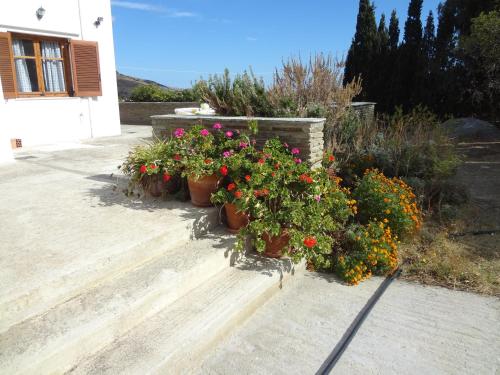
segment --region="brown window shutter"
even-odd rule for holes
[[[0,32],[0,75],[2,83],[3,91],[4,98],[16,98],[16,82],[11,51],[11,42],[10,33],[6,32]]]
[[[100,74],[100,66],[97,42],[84,41],[76,40],[72,40],[70,44],[71,48],[71,56],[73,72],[74,96],[101,96],[102,94]]]

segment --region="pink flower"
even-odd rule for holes
[[[213,125],[213,129],[218,130],[219,130],[223,127],[222,126],[220,123],[216,123]]]
[[[240,142],[239,147],[243,149],[243,148],[247,148],[248,147],[248,143],[242,142]]]
[[[224,150],[223,155],[225,158],[229,157],[234,153],[231,151],[225,151]]]
[[[184,134],[185,132],[183,128],[177,128],[174,132],[174,136],[177,138],[181,138]]]
[[[231,138],[233,136],[233,132],[232,131],[228,131],[225,133],[226,137]]]
[[[299,158],[294,158],[294,162],[297,164],[303,163],[301,162],[303,161]]]
[[[284,144],[283,142],[283,146],[286,148],[289,148],[289,146],[286,142]]]
[[[200,135],[204,136],[208,136],[209,135],[209,131],[207,129],[203,129],[200,131]]]
[[[295,155],[300,153],[300,150],[297,148],[293,148],[291,151],[292,154]]]
[[[317,195],[313,198],[318,202],[322,201],[321,200],[321,195]]]

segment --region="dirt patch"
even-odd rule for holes
[[[450,207],[452,219],[430,220],[415,243],[402,246],[401,253],[404,261],[403,270],[403,277],[429,284],[435,284],[457,289],[473,291],[500,296],[500,130],[494,126],[483,121],[472,119],[460,119],[443,124],[458,141],[458,150],[464,160],[453,180],[455,184],[465,186],[469,196],[469,203],[461,207]]]

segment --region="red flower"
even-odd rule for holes
[[[231,183],[227,186],[227,190],[230,191],[234,190],[236,188],[236,184],[235,183]]]
[[[226,176],[228,173],[228,169],[226,165],[224,165],[219,169],[219,173],[220,172],[222,176]]]
[[[274,167],[276,170],[279,169],[280,165],[280,163],[276,163],[274,166]]]
[[[158,167],[154,164],[150,164],[150,169],[154,170],[155,169]]]
[[[245,178],[246,181],[250,181],[251,180],[251,176],[250,175],[246,175]]]
[[[212,162],[212,160],[210,159],[205,159],[204,162],[206,164],[211,164]]]
[[[147,168],[146,165],[141,165],[140,170],[139,170],[141,174],[143,174],[147,172]]]
[[[238,199],[240,199],[242,196],[242,192],[240,191],[236,191],[234,194],[234,196]]]
[[[255,190],[254,192],[254,196],[257,197],[259,197],[261,194],[260,190]]]
[[[258,162],[260,164],[264,164],[265,162],[265,160],[263,159],[259,159]]]
[[[306,174],[303,174],[299,176],[299,179],[304,182],[306,182],[310,184],[314,182],[312,178]]]
[[[179,154],[175,154],[173,158],[175,158],[173,159],[177,161],[181,160],[181,156]]]
[[[310,248],[314,247],[317,243],[317,240],[313,237],[309,237],[311,236],[307,237],[306,237],[303,242],[306,247]]]
[[[273,177],[275,177],[276,173],[274,172],[272,172],[271,175]]]
[[[261,194],[264,196],[269,194],[269,190],[267,189],[262,189]]]
[[[167,173],[166,172],[163,176],[163,180],[164,182],[168,182],[171,178],[171,176]]]
[[[330,155],[329,157],[329,161],[331,162],[335,161],[335,159],[334,155]]]

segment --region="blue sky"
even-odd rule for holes
[[[211,73],[220,73],[227,67],[232,73],[241,72],[250,66],[268,82],[272,77],[273,70],[283,59],[292,55],[306,57],[316,52],[331,53],[340,57],[346,54],[354,34],[359,0],[246,0],[137,0],[124,1],[112,0],[113,23],[117,69],[122,73],[156,81],[173,87],[188,87],[201,76],[206,77]],[[388,18],[393,8],[398,13],[402,35],[409,0],[375,0],[377,20],[383,11]],[[439,0],[424,0],[423,19],[431,9],[435,14]]]

